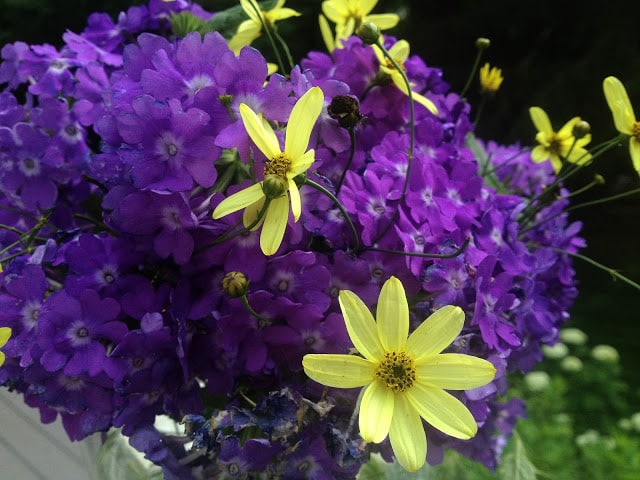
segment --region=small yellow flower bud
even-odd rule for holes
[[[380,29],[375,23],[371,22],[365,22],[358,28],[357,33],[358,37],[362,40],[364,44],[371,45],[375,44],[378,40],[380,36]]]
[[[283,195],[288,189],[288,184],[286,179],[279,175],[275,174],[269,174],[265,176],[263,181],[262,188],[265,195],[268,199],[274,199],[279,197]]]
[[[588,338],[586,334],[582,330],[575,328],[566,328],[561,330],[559,336],[561,340],[565,343],[575,345],[581,345],[585,344]]]
[[[568,372],[578,372],[582,370],[583,366],[582,361],[577,357],[570,355],[566,357],[561,361],[561,368]]]
[[[568,355],[569,351],[567,346],[563,343],[558,343],[552,346],[543,345],[542,350],[545,357],[553,359],[559,359],[563,358]]]
[[[478,50],[484,50],[488,48],[489,48],[491,42],[488,38],[480,37],[479,36],[476,40],[475,45]]]
[[[600,344],[602,345],[597,345],[592,349],[591,354],[592,357],[597,360],[606,363],[617,363],[619,360],[619,354],[617,350],[612,346],[608,345]]]
[[[590,133],[590,125],[587,121],[581,120],[575,124],[572,131],[572,135],[577,139],[583,138],[585,136]]]
[[[599,174],[595,174],[594,176],[594,180],[596,183],[597,184],[601,185],[605,183],[605,180],[603,176]]]
[[[530,391],[537,392],[545,390],[549,386],[550,382],[550,377],[546,372],[542,371],[533,371],[535,372],[530,372],[525,375],[524,380],[526,385]]]
[[[221,282],[224,292],[232,298],[236,298],[244,296],[248,290],[249,281],[243,272],[233,271],[226,273]]]
[[[496,93],[499,89],[504,79],[502,75],[502,70],[496,67],[490,67],[489,63],[486,63],[480,70],[479,75],[480,85],[482,93],[491,95]]]

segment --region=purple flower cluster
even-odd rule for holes
[[[491,385],[458,394],[480,424],[479,434],[469,442],[452,439],[428,428],[429,461],[436,464],[450,447],[493,468],[523,406],[519,401],[501,402],[496,397],[507,392],[507,372],[531,370],[541,358],[541,345],[554,342],[577,291],[569,252],[582,248],[578,224],[569,224],[562,196],[545,197],[545,187],[555,181],[551,166],[533,163],[527,151],[481,142],[481,153],[466,147],[472,127],[468,105],[442,80],[442,72],[414,56],[404,63],[414,90],[434,101],[438,116],[415,104],[415,146],[412,157],[409,98],[392,83],[381,81],[375,52],[354,36],[330,55],[312,51],[288,76],[267,74],[267,63],[259,51],[247,46],[236,57],[219,33],[191,33],[180,39],[168,34],[168,14],[185,10],[206,19],[211,15],[188,2],[152,0],[148,6],[132,7],[115,22],[107,15],[93,14],[82,34],[65,33],[63,48],[17,42],[2,49],[0,108],[0,236],[1,260],[0,325],[12,327],[0,384],[24,395],[25,403],[40,410],[43,423],[60,416],[71,439],[79,440],[94,432],[120,426],[133,445],[164,469],[166,478],[208,478],[224,472],[233,477],[260,471],[284,478],[343,478],[354,475],[371,450],[348,427],[355,404],[354,391],[326,391],[305,377],[300,359],[307,353],[347,353],[351,347],[337,301],[338,290],[349,289],[373,307],[383,283],[392,275],[404,282],[416,325],[441,305],[456,304],[466,311],[467,325],[450,350],[489,359],[499,371]],[[241,212],[213,221],[210,213],[224,197],[249,184],[254,167],[264,160],[246,132],[237,109],[242,102],[275,124],[286,122],[293,105],[311,86],[321,86],[327,103],[310,139],[317,156],[308,177],[337,195],[343,209],[320,191],[303,185],[301,221],[290,221],[277,254],[266,258],[259,248],[259,232],[240,232]],[[181,439],[165,437],[152,426],[160,413],[185,420],[188,435]],[[355,98],[357,125],[345,130],[331,113],[336,101]],[[249,279],[246,296],[227,295],[221,281],[228,272],[241,272]]]

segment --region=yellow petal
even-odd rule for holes
[[[531,119],[534,125],[539,132],[543,132],[545,135],[549,136],[553,135],[553,130],[548,116],[542,108],[535,106],[532,107],[530,107],[529,111]]]
[[[427,451],[427,446],[426,437],[422,421],[418,413],[409,402],[404,395],[397,395],[395,401],[394,411],[389,433],[390,442],[396,459],[401,466],[410,472],[414,472],[420,469],[425,463]]]
[[[12,331],[12,329],[8,327],[0,327],[0,347],[3,347],[7,342],[11,335]]]
[[[396,42],[392,47],[388,49],[389,54],[394,60],[402,66],[404,62],[408,57],[410,52],[410,47],[409,43],[405,40],[401,40]]]
[[[459,307],[449,305],[440,308],[427,318],[411,335],[408,339],[406,347],[408,353],[419,363],[428,357],[438,354],[453,342],[462,329],[464,322],[464,312]]]
[[[359,13],[363,16],[367,16],[373,9],[378,2],[378,0],[359,0],[355,2],[352,3],[357,3],[359,7]]]
[[[558,137],[563,138],[573,138],[573,127],[582,119],[579,117],[573,117],[561,128],[557,134]]]
[[[291,204],[291,210],[295,221],[297,222],[300,216],[301,212],[301,202],[299,190],[294,180],[290,178],[288,182],[289,186],[289,196]]]
[[[322,90],[318,87],[312,87],[297,101],[293,108],[287,125],[285,137],[285,152],[294,163],[298,158],[303,156],[308,147],[311,132],[322,109],[324,102],[324,96]]]
[[[631,137],[629,145],[630,149],[630,154],[634,168],[640,176],[640,140],[636,137]]]
[[[397,278],[392,276],[384,284],[380,293],[376,313],[378,335],[383,347],[387,351],[398,351],[403,349],[406,344],[409,326],[409,311],[405,291],[403,285]]]
[[[384,351],[378,335],[377,326],[369,310],[359,297],[352,292],[347,290],[341,290],[339,293],[339,303],[344,317],[345,323],[349,336],[355,347],[365,358],[377,362],[382,358]]]
[[[293,17],[301,16],[301,13],[294,10],[290,8],[277,8],[266,12],[266,16],[272,23],[277,21],[282,20]]]
[[[352,355],[326,354],[308,354],[303,357],[302,364],[305,372],[309,377],[317,382],[327,386],[339,388],[355,388],[367,385],[373,381],[375,365],[371,362],[358,356]]]
[[[252,20],[246,20],[239,25],[237,31],[229,41],[229,48],[237,55],[243,47],[249,45],[260,36],[261,30],[261,24],[257,24]]]
[[[381,382],[373,381],[365,390],[360,404],[359,421],[360,434],[365,441],[375,443],[380,443],[388,434],[394,411],[394,393]]]
[[[287,194],[282,196],[272,199],[267,209],[260,237],[260,245],[262,250],[265,255],[271,255],[275,254],[281,245],[288,219],[289,207],[289,202]]]
[[[588,151],[575,144],[571,150],[567,159],[568,162],[580,165],[583,165],[587,163],[591,160],[592,156]]]
[[[267,197],[262,197],[261,199],[245,208],[243,214],[243,224],[245,228],[251,227],[251,231],[255,231],[262,225],[264,221],[265,215],[263,214],[261,218],[256,222],[257,217],[262,211],[265,202]]]
[[[550,156],[549,152],[548,151],[544,146],[540,145],[538,145],[532,150],[531,155],[533,161],[537,163],[540,163],[548,160]]]
[[[321,35],[326,47],[328,52],[332,52],[335,48],[335,41],[330,27],[326,17],[320,13],[319,18],[319,23]]]
[[[265,197],[260,183],[256,183],[225,198],[214,210],[212,215],[213,219],[218,219],[248,206]]]
[[[1,350],[0,353],[0,366],[2,366],[4,364],[5,360],[5,355]]]
[[[322,4],[322,11],[326,17],[330,19],[333,23],[340,24],[344,22],[349,15],[349,11],[346,2],[342,1],[324,1]]]
[[[287,177],[294,178],[299,175],[306,172],[308,170],[315,160],[315,153],[314,149],[310,149],[300,157],[293,159],[288,172],[287,173]]]
[[[269,159],[274,158],[281,153],[278,140],[272,128],[261,119],[250,107],[242,102],[239,107],[240,114],[244,125],[250,137],[263,154]]]
[[[412,388],[404,393],[411,404],[427,422],[444,433],[450,436],[461,439],[468,439],[474,436],[477,431],[477,423],[465,405],[450,394],[439,388],[427,387],[417,382]]]
[[[495,366],[486,360],[468,355],[460,354],[441,354],[428,358],[424,361],[416,364],[417,379],[419,383],[426,384],[443,389],[456,390],[464,390],[474,388],[485,385],[494,379],[496,371]]]
[[[374,14],[370,15],[367,15],[365,21],[371,22],[376,24],[381,30],[386,30],[394,27],[398,24],[399,20],[399,16],[395,14]]]
[[[635,114],[624,85],[616,77],[610,76],[603,81],[603,90],[609,107],[612,113],[616,129],[620,132],[629,135],[633,135],[633,126],[636,120]]]
[[[435,105],[432,101],[420,94],[412,91],[412,97],[414,101],[422,105],[428,109],[429,111],[435,115],[439,114],[438,113],[437,107]]]
[[[255,22],[260,22],[259,16],[260,9],[258,4],[253,0],[240,0],[240,4],[245,13]]]

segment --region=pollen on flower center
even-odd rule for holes
[[[385,353],[383,358],[377,366],[375,374],[377,379],[385,383],[388,388],[397,393],[404,392],[413,386],[416,380],[416,371],[414,359],[404,351],[397,352],[393,351]]]
[[[639,139],[640,139],[640,123],[639,121],[635,121],[633,125],[633,136]]]
[[[286,153],[282,152],[273,158],[270,159],[265,162],[264,171],[264,176],[271,175],[276,175],[282,178],[286,178],[286,174],[290,169],[291,161]]]

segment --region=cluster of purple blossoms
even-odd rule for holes
[[[577,292],[569,254],[583,247],[578,224],[568,222],[564,196],[544,193],[555,180],[551,165],[533,163],[528,152],[518,146],[503,147],[490,142],[472,150],[466,144],[472,129],[468,105],[442,80],[442,72],[413,55],[404,64],[413,89],[435,102],[437,115],[415,104],[415,151],[408,157],[411,133],[409,98],[392,83],[382,81],[374,50],[354,36],[331,54],[312,52],[288,75],[268,75],[266,60],[259,51],[247,46],[236,57],[219,33],[172,35],[168,18],[172,12],[188,11],[205,20],[212,15],[185,1],[151,0],[148,6],[130,7],[116,22],[104,14],[92,14],[83,33],[66,32],[62,48],[18,42],[4,46],[0,68],[0,246],[1,250],[0,325],[13,328],[0,372],[0,384],[24,396],[25,403],[39,409],[43,423],[53,422],[59,414],[71,440],[119,426],[135,447],[164,469],[166,478],[209,478],[221,472],[239,478],[260,471],[279,478],[343,478],[354,475],[371,450],[349,427],[356,399],[353,391],[324,390],[305,376],[300,359],[307,353],[347,353],[351,347],[336,297],[341,289],[350,289],[372,308],[383,282],[393,275],[401,280],[409,296],[415,325],[440,306],[456,304],[466,312],[466,326],[449,350],[489,359],[498,369],[493,383],[457,395],[478,421],[478,435],[469,441],[455,440],[427,426],[430,464],[438,463],[446,449],[453,448],[493,469],[524,405],[518,400],[503,402],[509,372],[531,370],[541,358],[541,345],[554,342]],[[260,154],[246,132],[237,108],[243,102],[274,124],[286,123],[295,101],[314,85],[322,88],[326,104],[310,139],[317,156],[308,176],[337,196],[344,210],[322,192],[303,185],[301,221],[290,221],[277,254],[267,257],[259,250],[259,231],[230,235],[241,223],[240,213],[214,221],[210,212],[245,179],[246,183]],[[167,437],[154,428],[155,417],[164,414],[185,422],[187,429],[183,438]],[[248,280],[245,295],[230,295],[221,282],[228,272],[242,272]],[[356,124],[344,128],[333,113],[340,102],[355,106]],[[389,445],[378,446],[388,457]]]

